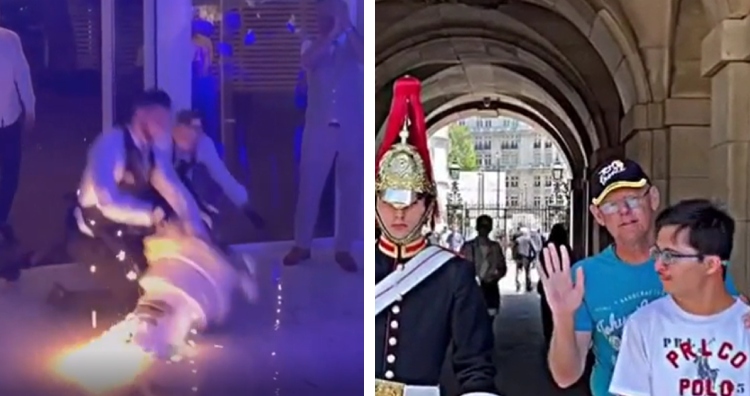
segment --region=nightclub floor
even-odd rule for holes
[[[154,365],[143,382],[149,385],[118,392],[117,396],[218,395],[346,395],[361,394],[363,387],[363,299],[362,272],[355,274],[345,273],[334,262],[329,240],[319,240],[314,247],[312,260],[295,268],[282,268],[281,259],[290,245],[283,243],[241,246],[239,250],[256,258],[261,297],[254,305],[238,301],[228,322],[196,338],[196,356],[176,363]],[[102,304],[104,297],[87,291],[85,301],[61,308],[45,301],[54,284],[59,283],[69,290],[94,290],[89,269],[74,265],[60,265],[27,270],[18,282],[0,286],[0,313],[4,318],[0,340],[2,359],[0,366],[0,394],[12,396],[59,395],[87,395],[81,389],[66,383],[50,370],[55,356],[65,349],[84,342],[109,327],[118,315]],[[102,367],[90,367],[91,376],[102,374]],[[362,253],[361,247],[354,252],[361,265]]]

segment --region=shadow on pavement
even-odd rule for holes
[[[542,331],[539,294],[533,293],[525,294],[503,294],[501,311],[494,323],[496,350],[495,357],[498,369],[497,383],[501,396],[588,396],[586,380],[572,388],[563,390],[555,385],[547,370]],[[455,396],[459,394],[453,378],[446,378],[444,396]]]

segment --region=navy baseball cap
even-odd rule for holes
[[[637,162],[627,159],[616,159],[609,160],[599,166],[594,174],[591,184],[591,190],[592,204],[598,205],[605,199],[607,195],[621,188],[641,188],[650,184],[650,180],[648,176]]]

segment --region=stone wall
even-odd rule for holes
[[[700,76],[691,76],[695,80],[707,80],[710,92],[703,94],[699,84],[681,84],[682,88],[672,90],[670,96],[663,101],[636,105],[623,119],[621,129],[626,155],[640,162],[651,176],[662,194],[662,202],[666,205],[683,199],[697,197],[713,198],[724,204],[737,221],[737,225],[731,271],[740,289],[746,293],[750,293],[750,187],[750,90],[746,87],[750,81],[750,17],[739,19],[728,19],[721,22],[703,39]]]

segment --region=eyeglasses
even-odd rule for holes
[[[627,197],[622,199],[618,201],[613,201],[601,204],[598,207],[601,212],[606,215],[611,215],[617,213],[623,204],[630,210],[635,210],[641,208],[644,199],[648,194],[651,188],[649,188],[640,195],[636,196]]]
[[[651,257],[655,260],[659,260],[663,265],[668,266],[676,264],[682,261],[702,261],[705,256],[701,254],[693,254],[681,253],[668,250],[662,250],[656,246],[655,246],[650,249],[650,253]]]
[[[199,133],[203,131],[203,125],[200,123],[191,123],[189,126],[192,130]]]

